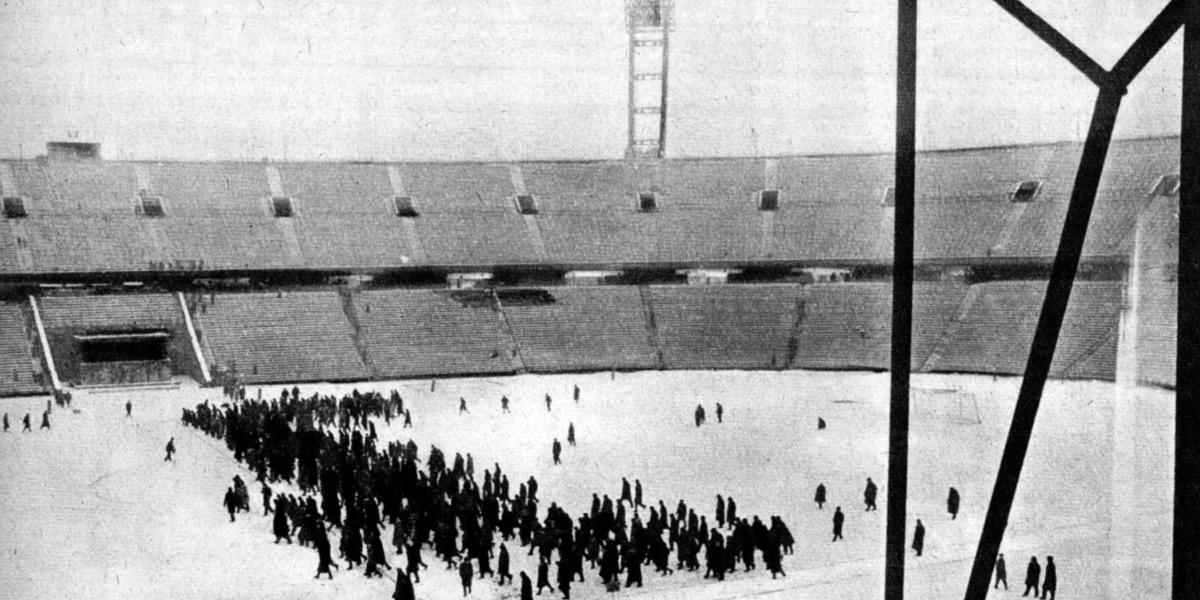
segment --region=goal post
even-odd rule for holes
[[[983,423],[982,415],[979,407],[977,395],[969,391],[952,388],[923,388],[913,387],[911,391],[912,397],[911,409],[914,417],[929,419],[936,419],[960,425],[979,425]]]

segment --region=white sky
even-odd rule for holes
[[[626,38],[623,0],[156,0],[4,0],[0,6],[0,156],[33,156],[70,130],[103,144],[106,158],[173,159],[507,159],[620,157],[626,144]],[[669,156],[697,156],[885,151],[891,148],[894,111],[895,2],[891,0],[677,0],[671,54]],[[1078,139],[1085,133],[1095,88],[990,0],[923,0],[920,4],[919,145],[934,148]],[[1027,0],[1028,4],[1108,68],[1163,6],[1166,0]],[[1130,89],[1118,125],[1118,136],[1178,134],[1180,108],[1181,38],[1178,34]]]

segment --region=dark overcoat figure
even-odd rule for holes
[[[823,509],[823,505],[826,501],[826,489],[823,483],[821,483],[816,487],[816,492],[814,497],[814,501],[818,504],[818,509]]]
[[[995,567],[995,581],[994,588],[997,588],[1002,582],[1006,591],[1008,589],[1006,564],[1005,563],[1004,556],[1001,552],[997,559]]]
[[[1041,598],[1044,599],[1048,596],[1052,600],[1056,597],[1057,580],[1056,565],[1053,560],[1053,556],[1047,556],[1045,565],[1043,582],[1042,587],[1042,594]]]
[[[392,597],[393,600],[415,600],[415,596],[412,582],[404,571],[397,567],[396,578],[396,585]]]
[[[952,516],[952,520],[956,519],[957,514],[959,511],[961,497],[959,493],[954,487],[950,487],[947,502],[947,510]]]
[[[925,533],[925,528],[920,519],[917,518],[912,545],[912,549],[915,550],[917,556],[922,556]]]
[[[532,583],[528,575],[523,570],[520,574],[521,583],[520,584],[520,600],[532,600],[533,596]]]
[[[876,504],[877,490],[876,484],[869,478],[867,478],[867,483],[864,492],[864,501],[866,506],[865,510],[869,511],[872,510],[877,510]]]
[[[833,518],[833,542],[843,538],[842,532],[844,521],[844,515],[839,507],[835,507],[835,512]]]
[[[1030,562],[1028,563],[1025,581],[1026,588],[1023,597],[1028,595],[1032,588],[1035,597],[1039,596],[1039,585],[1041,572],[1041,568],[1035,557],[1031,557]]]

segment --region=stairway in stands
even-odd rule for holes
[[[354,345],[363,364],[366,368],[372,379],[380,379],[380,373],[371,356],[366,339],[363,334],[353,297],[353,290],[340,286],[337,291],[341,300],[342,308],[350,326]]]
[[[940,358],[947,350],[957,331],[967,319],[980,293],[981,288],[977,285],[971,285],[968,289],[960,305],[956,315],[949,323],[934,346],[933,349],[917,371],[928,372],[931,367],[936,364]]]

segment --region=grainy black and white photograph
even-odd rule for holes
[[[1200,313],[1200,204],[1200,0],[190,0],[0,0],[0,598],[28,599],[659,600],[1055,599],[1200,598]]]

